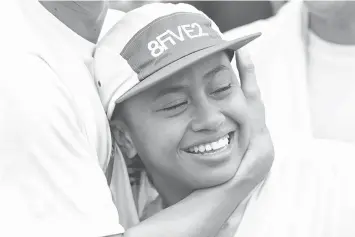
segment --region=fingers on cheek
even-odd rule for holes
[[[255,71],[255,67],[249,55],[249,54],[244,51],[241,50],[238,58],[238,62],[236,64],[238,68],[240,77],[241,85],[245,95],[249,98],[260,97],[260,91],[256,80]]]
[[[261,93],[258,87],[254,86],[256,87],[245,87],[244,91],[245,97],[249,100],[253,101],[257,101],[261,100]]]
[[[229,112],[230,110],[233,114],[233,118],[234,116],[237,121],[241,120],[243,122],[248,118],[249,108],[249,106],[243,94],[239,92],[238,96],[237,96],[232,100],[231,101],[229,105]]]

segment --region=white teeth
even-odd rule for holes
[[[215,150],[219,150],[220,149],[227,146],[229,141],[229,135],[227,135],[217,141],[215,141],[211,143],[198,145],[198,146],[191,147],[187,150],[192,153],[204,153],[205,151],[208,152]]]
[[[205,146],[204,145],[200,145],[199,148],[199,152],[201,152],[201,153],[205,151]]]
[[[219,145],[222,147],[226,145],[227,143],[228,145],[228,139],[222,139],[219,141]]]

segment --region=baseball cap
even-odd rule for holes
[[[100,97],[108,118],[110,121],[116,104],[121,102],[135,95],[204,58],[221,51],[234,52],[261,35],[257,33],[249,35],[229,41],[223,40],[223,35],[214,22],[203,13],[189,4],[159,3],[151,3],[129,12],[117,23],[110,30],[97,45],[94,55],[94,76]]]

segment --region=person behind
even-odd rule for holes
[[[248,47],[256,66],[261,91],[268,113],[268,125],[273,136],[283,136],[287,134],[299,134],[304,139],[310,138],[330,140],[337,142],[355,143],[355,111],[353,105],[355,98],[355,94],[353,93],[355,72],[354,66],[355,56],[355,1],[289,1],[275,17],[226,32],[226,38],[233,38],[240,34],[259,30],[264,33],[258,42],[252,43]]]
[[[0,217],[1,224],[0,236],[105,236],[124,233],[105,175],[111,155],[112,142],[108,121],[91,74],[92,53],[104,21],[108,2],[104,1],[55,1],[17,0],[4,2],[1,8],[1,27],[4,35],[0,40],[3,47],[1,56],[2,72],[0,91]],[[168,230],[177,236],[203,236],[214,235],[239,203],[267,174],[272,162],[270,138],[264,136],[243,161],[248,168],[256,172],[247,177],[237,173],[234,178],[222,185],[193,192],[190,196],[156,216],[131,228],[125,232],[124,236],[165,236]],[[196,205],[201,202],[205,203],[211,208]],[[123,185],[117,192],[125,192]]]
[[[224,32],[239,26],[245,25],[258,20],[268,18],[274,15],[273,6],[275,1],[181,1],[190,4],[194,6],[198,9],[202,11],[214,21],[218,26],[221,32]]]
[[[216,25],[206,15],[189,5],[156,3],[147,5],[126,14],[103,39],[97,46],[94,57],[95,78],[100,96],[112,128],[113,135],[125,158],[119,156],[114,160],[117,174],[126,169],[124,165],[142,161],[144,169],[134,182],[130,195],[125,196],[115,195],[115,201],[119,207],[131,206],[121,217],[134,219],[134,225],[169,208],[194,190],[220,184],[231,178],[238,168],[245,151],[256,139],[247,130],[259,131],[264,129],[264,116],[253,68],[240,49],[260,34],[254,34],[226,41]],[[287,142],[275,141],[277,155],[269,176],[238,206],[225,224],[218,236],[300,236],[354,236],[354,227],[350,225],[355,213],[353,202],[354,194],[352,169],[341,169],[324,155],[342,158],[349,150],[326,150],[322,153],[317,153],[317,147],[304,145],[295,149]],[[126,177],[112,175],[112,182],[118,183]],[[200,201],[199,206],[210,207],[205,203]],[[232,55],[237,50],[238,58]]]

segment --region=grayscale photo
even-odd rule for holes
[[[287,237],[355,237],[355,1],[317,0],[251,1],[103,0],[99,1],[3,0],[0,16],[1,35],[0,124],[0,236],[11,237]]]

